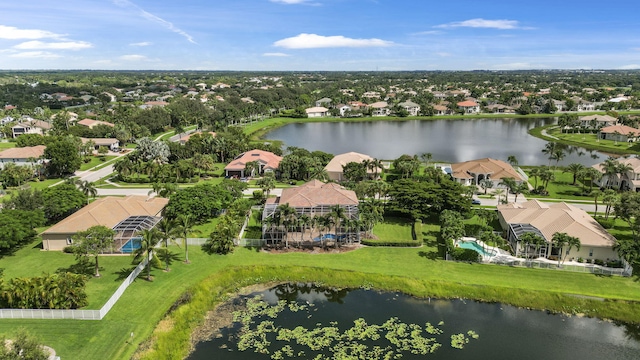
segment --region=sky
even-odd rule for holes
[[[348,71],[582,69],[640,69],[640,2],[633,0],[602,2],[567,0],[522,1],[518,0],[445,0],[435,1],[413,0],[53,0],[3,0],[0,5],[0,70],[57,69],[146,70]]]

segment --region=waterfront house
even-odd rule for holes
[[[603,175],[600,179],[596,179],[593,183],[600,187],[610,187],[618,189],[634,191],[636,192],[640,191],[640,159],[636,157],[630,157],[628,158],[623,158],[615,160],[620,164],[628,166],[630,170],[623,173],[609,174],[605,174],[604,167],[603,168],[604,162],[593,165],[592,167],[601,172]]]
[[[598,129],[609,126],[615,125],[619,122],[616,118],[609,115],[591,115],[587,116],[578,117],[578,121],[581,127],[593,129]]]
[[[368,107],[372,109],[372,116],[387,116],[390,114],[390,110],[386,101],[379,101],[368,105]]]
[[[250,177],[256,175],[256,169],[258,174],[263,174],[266,172],[271,172],[275,173],[277,170],[282,157],[270,152],[262,150],[255,149],[243,153],[239,155],[224,168],[226,177],[230,177],[234,176],[242,178],[249,176]],[[255,169],[251,169],[251,173],[245,173],[246,165],[250,162],[257,162],[259,168]]]
[[[311,118],[326,117],[328,114],[328,109],[324,107],[313,107],[305,109],[305,110],[307,117]]]
[[[598,133],[598,138],[601,139],[610,140],[618,142],[633,142],[637,141],[640,134],[640,129],[635,128],[620,124],[615,125],[607,126],[600,129]]]
[[[458,108],[466,114],[476,114],[480,112],[480,105],[474,101],[468,100],[460,102],[457,103]]]
[[[331,107],[332,101],[332,99],[326,97],[321,99],[320,99],[315,102],[315,107],[327,107],[327,108]]]
[[[407,102],[402,102],[397,105],[404,109],[408,112],[409,116],[416,116],[419,114],[420,110],[420,105],[417,104],[411,101],[405,101]]]
[[[473,160],[460,163],[451,164],[452,173],[452,177],[455,181],[465,185],[479,185],[482,180],[490,180],[494,183],[493,187],[498,187],[503,178],[513,178],[517,183],[521,183],[525,180],[521,174],[513,168],[510,164],[503,161],[490,158],[482,158],[484,159]]]
[[[618,259],[618,255],[613,248],[616,242],[615,238],[605,230],[602,226],[583,210],[567,203],[543,203],[535,199],[522,203],[511,203],[497,206],[500,224],[507,234],[507,239],[518,257],[525,254],[535,257],[545,257],[555,259],[567,255],[567,259],[576,258],[582,258],[586,260],[593,260],[598,259],[604,261]],[[557,248],[551,245],[554,233],[565,233],[580,239],[581,249]],[[533,254],[535,249],[528,248],[520,241],[520,237],[526,232],[532,232],[544,238],[546,242],[539,250],[538,254]]]
[[[110,127],[114,127],[115,125],[111,123],[103,121],[89,119],[87,118],[77,122],[77,125],[80,125],[85,126],[91,129],[99,125],[109,126]]]
[[[340,181],[344,180],[343,167],[347,164],[352,162],[361,163],[367,161],[371,162],[375,159],[367,155],[355,152],[347,152],[349,153],[340,154],[335,156],[331,160],[325,167],[325,169],[327,172],[330,180],[336,181]],[[370,178],[374,178],[376,174],[380,175],[383,169],[379,168],[373,169],[367,169],[367,173]]]

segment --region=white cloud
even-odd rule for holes
[[[411,35],[436,35],[441,34],[444,32],[437,30],[431,30],[427,31],[423,31],[414,33]]]
[[[76,41],[54,42],[48,43],[40,41],[35,40],[31,41],[24,42],[14,46],[15,49],[25,50],[44,49],[67,50],[77,50],[89,48],[93,47],[92,43],[81,41]]]
[[[60,55],[45,51],[32,51],[28,52],[22,52],[16,53],[9,55],[10,57],[15,58],[30,58],[49,59],[58,58],[62,57]]]
[[[518,21],[514,20],[488,20],[480,18],[475,18],[477,19],[473,19],[457,22],[453,22],[446,24],[438,25],[434,27],[439,28],[455,28],[460,27],[483,28],[490,28],[503,30],[512,29],[516,29],[520,28]]]
[[[136,46],[140,47],[149,46],[153,44],[152,42],[139,42],[137,43],[132,43],[128,45],[132,46]]]
[[[540,64],[533,64],[526,62],[514,62],[512,63],[498,64],[492,67],[493,69],[498,70],[523,70],[540,69],[544,69],[548,68],[548,66]]]
[[[307,34],[303,33],[296,36],[276,41],[273,45],[279,47],[294,49],[328,48],[339,47],[383,47],[393,45],[392,42],[374,38],[370,39],[355,39],[342,36],[323,36],[315,34]]]
[[[140,61],[147,60],[147,57],[143,55],[135,54],[132,54],[128,55],[124,55],[119,57],[119,59],[127,61]]]
[[[113,0],[113,3],[119,6],[133,8],[139,11],[140,16],[148,20],[158,23],[162,26],[169,30],[178,34],[185,37],[188,41],[195,44],[196,43],[192,36],[186,32],[180,29],[170,22],[148,12],[143,9],[130,1],[126,0]]]
[[[15,27],[0,25],[0,39],[8,39],[12,40],[23,39],[35,39],[50,38],[59,39],[63,37],[64,35],[51,32],[50,31],[34,29],[20,29]]]
[[[291,55],[284,53],[274,52],[276,53],[263,53],[262,56],[269,57],[287,57]]]
[[[640,64],[630,64],[619,67],[618,69],[623,70],[627,70],[640,69]]]
[[[436,55],[443,57],[448,57],[452,56],[452,54],[447,52],[436,52]]]

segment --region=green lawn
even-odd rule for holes
[[[409,220],[404,218],[386,217],[384,221],[375,225],[373,229],[373,234],[380,240],[412,240],[412,222]]]
[[[585,274],[448,262],[433,260],[426,256],[424,248],[364,248],[348,253],[323,255],[302,253],[271,254],[240,248],[228,256],[210,256],[202,253],[199,247],[193,245],[189,251],[192,264],[186,265],[179,261],[172,264],[170,272],[153,269],[154,281],[150,283],[141,279],[135,281],[103,321],[45,320],[0,320],[0,333],[4,334],[15,331],[17,327],[24,326],[46,343],[54,347],[62,358],[81,359],[129,359],[138,345],[150,335],[154,327],[176,300],[190,288],[204,279],[215,274],[223,274],[232,267],[257,265],[270,266],[292,266],[302,269],[310,267],[361,272],[365,274],[390,276],[439,282],[438,288],[446,287],[450,284],[465,284],[484,288],[493,286],[502,289],[544,291],[560,294],[568,293],[619,299],[640,300],[640,284],[634,279],[615,277],[601,277]],[[40,253],[41,259],[28,260],[30,264],[49,263],[55,267],[64,266],[65,255],[57,253]],[[409,225],[398,223],[396,228],[402,228],[406,236]],[[119,270],[105,263],[105,273]],[[16,267],[15,263],[0,262],[2,267]],[[131,332],[135,333],[131,344],[127,343]],[[19,270],[7,270],[11,273],[16,274]],[[175,253],[183,254],[181,250],[176,248]],[[16,256],[16,262],[23,256]],[[427,227],[429,232],[436,230]],[[93,292],[99,295],[100,289]]]
[[[4,142],[0,142],[0,151],[11,148],[13,148],[17,145],[16,144],[15,142],[6,142],[2,141]]]
[[[560,170],[552,170],[554,174],[555,179],[549,182],[547,189],[549,196],[542,196],[534,194],[530,194],[524,195],[528,198],[538,198],[542,199],[549,198],[556,199],[579,200],[593,201],[593,197],[580,195],[583,191],[583,187],[581,182],[577,180],[575,185],[572,184],[573,180],[573,176],[571,173]],[[535,186],[535,178],[531,177],[528,180],[532,187]],[[589,183],[587,179],[587,183],[584,186],[584,191],[589,192]],[[538,187],[543,185],[542,181],[539,178],[537,183]],[[524,169],[529,176],[529,169]]]
[[[200,238],[206,238],[210,236],[208,235],[212,232],[219,221],[220,217],[216,217],[202,224],[197,225],[193,227],[193,229],[192,233],[190,233],[189,237]]]
[[[94,156],[90,157],[90,161],[87,163],[82,163],[80,170],[83,171],[88,170],[94,167],[101,165],[110,160],[116,158],[116,156]]]
[[[76,263],[75,256],[56,251],[43,251],[40,239],[19,250],[12,255],[5,255],[0,258],[0,268],[4,269],[4,279],[19,277],[31,277],[38,276],[44,273],[52,273],[62,270],[69,270]],[[101,278],[90,277],[86,287],[89,303],[87,309],[100,309],[117,288],[121,282],[132,270],[132,258],[128,256],[105,256],[100,258],[99,263],[101,270]],[[92,273],[93,266],[88,270]]]
[[[600,140],[596,134],[561,133],[559,129],[552,129],[547,133],[558,138],[562,141],[573,144],[581,145],[585,147],[590,148],[617,153],[633,153],[637,154],[640,153],[640,144],[636,143],[618,142],[611,140]]]

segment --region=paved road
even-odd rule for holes
[[[540,200],[541,202],[545,202],[550,204],[555,203],[559,201],[564,201],[572,205],[584,210],[588,212],[595,212],[595,206],[592,202],[576,201],[556,199],[552,199],[556,201],[550,201]],[[491,199],[482,198],[478,198],[483,206],[495,206],[498,204],[498,200],[495,197]],[[528,201],[521,193],[517,198],[517,202],[520,203]],[[515,195],[511,194],[510,193],[508,198],[509,202],[515,202]],[[599,205],[597,209],[601,212],[604,211],[604,205]]]
[[[76,177],[81,180],[92,182],[94,182],[106,177],[114,172],[113,165],[109,165],[101,169],[94,171],[80,171],[76,172]]]

